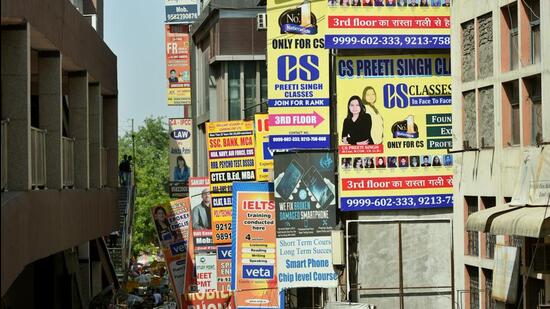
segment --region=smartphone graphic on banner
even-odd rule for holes
[[[302,179],[304,183],[308,189],[319,203],[322,208],[326,208],[334,198],[334,194],[325,182],[322,176],[319,172],[315,167],[310,167]]]
[[[285,170],[283,178],[281,179],[276,188],[277,193],[284,199],[286,200],[291,196],[292,192],[302,177],[304,170],[295,160],[292,160]]]

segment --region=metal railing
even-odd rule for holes
[[[74,138],[62,137],[62,153],[63,175],[62,184],[64,188],[69,188],[74,186],[74,144]]]
[[[485,233],[486,237],[486,257],[489,259],[494,259],[494,253],[496,242],[496,235],[488,233]]]
[[[4,191],[7,187],[7,179],[8,175],[7,171],[8,161],[8,148],[7,141],[8,137],[7,133],[9,120],[2,120],[1,123],[1,190]]]
[[[46,154],[45,143],[47,131],[39,129],[40,128],[31,127],[31,163],[32,167],[31,180],[31,185],[36,188],[37,187],[44,187],[46,184]]]
[[[478,232],[476,231],[469,231],[468,234],[468,250],[467,254],[471,256],[478,256],[479,254],[479,243]]]
[[[108,148],[104,147],[101,147],[100,150],[100,187],[104,187],[107,186],[108,179],[107,174],[107,164],[108,152]]]

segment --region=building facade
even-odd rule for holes
[[[550,220],[544,209],[525,208],[527,212],[539,212],[538,222],[530,225],[541,232],[526,238],[524,233],[510,230],[493,234],[497,220],[511,220],[507,226],[521,228],[519,212],[513,211],[506,215],[509,219],[499,215],[497,211],[513,200],[527,152],[539,153],[542,158],[549,155],[545,148],[550,140],[550,93],[542,86],[550,84],[550,63],[544,58],[550,54],[550,39],[547,32],[550,21],[550,2],[537,0],[507,1],[476,1],[464,0],[455,2],[452,8],[452,46],[451,53],[453,76],[453,139],[456,167],[454,173],[455,208],[454,213],[454,263],[457,293],[455,301],[460,308],[544,308],[537,305],[550,304],[549,247],[548,227]],[[496,251],[517,247],[519,254],[519,276],[511,278],[514,297],[508,298],[508,306],[494,294],[494,282],[503,282],[497,270],[504,262],[496,256]],[[475,221],[479,221],[482,214],[486,214],[481,228],[473,228]],[[542,265],[534,266],[533,261],[542,261]]]
[[[35,307],[70,308],[87,307],[93,297],[110,285],[118,287],[117,279],[102,237],[118,227],[119,216],[117,210],[118,187],[117,170],[117,58],[103,40],[103,0],[53,1],[26,0],[22,1],[1,0],[1,42],[2,197],[2,241],[1,284],[2,308],[31,308]]]

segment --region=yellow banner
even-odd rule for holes
[[[326,1],[300,1],[269,1],[267,6],[268,30],[268,87],[269,123],[270,129],[269,143],[272,150],[296,149],[321,149],[330,147],[329,78],[329,54],[324,45]]]
[[[253,121],[227,121],[223,122],[210,122],[206,124],[208,159],[208,164],[210,180],[210,187],[212,199],[212,227],[214,244],[231,243],[231,226],[232,184],[236,181],[254,181],[256,177],[254,126]]]
[[[273,181],[273,158],[271,149],[269,147],[269,129],[268,114],[255,114],[255,131],[256,153],[256,168],[257,172],[256,176],[258,181]]]
[[[337,89],[338,93],[337,114],[340,190],[340,208],[346,211],[392,209],[452,207],[452,156],[446,152],[452,147],[451,86],[450,58],[448,54],[430,55],[405,55],[391,56],[337,57]]]

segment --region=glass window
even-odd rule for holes
[[[517,2],[515,2],[502,9],[502,12],[509,31],[509,46],[510,66],[510,70],[514,70],[518,68],[519,56],[519,45],[518,38],[519,34],[518,29],[518,21]]]
[[[542,141],[542,111],[541,88],[541,79],[540,75],[536,75],[536,76],[525,79],[526,83],[526,87],[528,92],[528,104],[530,101],[531,105],[531,144],[534,145],[540,144]]]
[[[529,20],[531,30],[530,37],[531,64],[540,62],[540,0],[523,0],[522,3]]]
[[[245,119],[253,119],[253,117],[256,112],[257,105],[256,96],[256,62],[248,61],[244,63],[244,111]]]
[[[468,249],[467,253],[468,255],[477,256],[479,255],[479,243],[478,232],[476,231],[468,231]],[[474,213],[478,211],[478,202],[477,197],[473,196],[465,196],[465,201],[467,205],[468,215],[469,216]]]
[[[229,120],[237,120],[241,119],[241,105],[240,82],[240,62],[228,62],[228,84],[229,106]]]
[[[468,267],[468,272],[470,279],[469,281],[470,285],[470,308],[473,309],[478,309],[480,308],[479,289],[479,269],[476,267]]]
[[[510,105],[510,126],[511,134],[509,144],[514,145],[518,145],[520,142],[520,129],[521,131],[520,122],[520,112],[518,80],[510,82],[504,84],[505,92]]]

